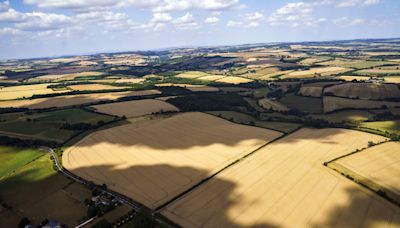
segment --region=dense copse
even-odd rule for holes
[[[190,94],[193,92],[185,88],[176,86],[168,86],[166,87],[158,87],[158,90],[160,90],[164,96],[168,96],[185,95]]]
[[[236,111],[244,108],[248,111],[255,112],[254,108],[239,95],[230,93],[226,94],[203,94],[191,95],[173,98],[169,99],[168,102],[176,106],[182,111],[210,111],[227,110]]]
[[[55,147],[59,146],[59,144],[53,141],[48,141],[36,139],[25,139],[13,138],[6,136],[0,136],[0,145],[10,146],[25,147],[35,147],[40,146]]]
[[[11,108],[0,108],[0,114],[10,113],[17,112],[24,112],[30,110],[27,108],[13,108],[9,107]]]

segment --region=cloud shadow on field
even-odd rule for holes
[[[195,187],[186,186],[169,197],[170,202],[166,204],[162,203],[156,206],[164,205],[158,210],[161,212],[167,208],[171,209],[175,217],[171,220],[181,226],[185,227],[189,226],[196,227],[255,227],[281,227],[282,225],[273,221],[261,222],[256,220],[249,222],[255,224],[246,224],[238,222],[230,216],[229,212],[246,200],[242,192],[238,192],[238,184],[217,175]],[[331,207],[328,214],[323,215],[323,220],[312,221],[307,224],[311,227],[334,227],[343,224],[347,227],[350,225],[356,227],[368,227],[386,222],[392,222],[392,225],[400,225],[400,217],[396,220],[392,220],[392,215],[387,211],[387,207],[382,208],[381,213],[372,214],[371,216],[365,217],[367,211],[372,201],[379,200],[368,194],[355,194],[360,192],[359,187],[354,182],[354,187],[347,188],[345,194],[348,201],[344,204],[337,204]],[[154,176],[155,179],[160,178],[165,178],[165,185],[151,186],[135,178],[131,173],[151,173],[155,170],[172,173],[194,174],[203,178],[207,178],[208,174],[205,170],[201,170],[188,167],[177,167],[165,165],[158,165],[156,166],[134,166],[118,170],[111,166],[104,166],[84,167],[72,170],[73,173],[80,174],[90,173],[102,176],[98,172],[106,173],[107,177],[105,184],[111,189],[121,193],[123,193],[113,182],[119,180],[121,173],[124,173],[126,180],[125,185],[148,194],[170,186],[171,182],[178,182],[179,177],[176,179],[170,175],[169,178]],[[207,188],[207,184],[217,185],[219,189],[224,189],[217,196],[205,193],[199,194]],[[180,200],[188,202],[186,209],[174,210],[180,206]],[[216,210],[209,205],[216,205],[207,202],[218,201],[218,206],[222,205],[224,206]],[[144,198],[136,197],[130,197],[134,200],[143,203]],[[101,179],[91,178],[98,184],[104,184]],[[277,204],[268,210],[273,210],[281,205]],[[188,196],[192,197],[191,193],[196,197],[192,198],[188,201]],[[81,175],[90,180],[90,177]],[[399,212],[399,208],[395,211]],[[392,209],[396,207],[393,205]]]

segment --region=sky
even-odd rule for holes
[[[249,0],[0,0],[0,59],[42,57],[109,52],[144,50],[154,50],[172,47],[203,46],[212,46],[257,43],[337,40],[367,38],[400,38],[400,0]]]

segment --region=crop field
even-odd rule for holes
[[[382,100],[388,98],[396,98],[400,97],[400,89],[397,85],[393,84],[386,84],[364,83],[346,83],[329,87],[324,90],[324,93],[330,93],[335,96],[349,98],[361,99]]]
[[[396,142],[388,142],[367,149],[358,153],[339,159],[329,164],[330,167],[354,178],[357,182],[361,182],[363,184],[376,191],[383,191],[387,196],[400,202],[400,180],[398,177],[398,172],[400,169],[400,143]]]
[[[65,74],[49,75],[45,75],[33,78],[31,81],[52,81],[56,82],[61,81],[74,80],[75,78],[82,77],[88,77],[101,76],[105,74],[102,72],[93,72],[89,71],[87,72],[75,73],[69,74]]]
[[[174,106],[166,102],[160,100],[152,99],[145,99],[141,100],[136,100],[124,102],[114,103],[101,105],[91,106],[99,112],[117,116],[135,117],[161,112],[161,111],[166,112],[178,112],[179,110]]]
[[[298,93],[299,95],[306,96],[317,97],[321,97],[325,86],[329,86],[331,85],[338,84],[338,82],[319,82],[315,83],[303,84],[300,89]]]
[[[323,102],[324,112],[326,113],[331,112],[336,110],[347,109],[377,109],[382,108],[384,105],[388,108],[395,108],[400,107],[400,102],[377,101],[370,100],[352,99],[336,97],[328,96],[324,96],[323,98]]]
[[[70,124],[85,123],[95,125],[100,121],[108,122],[114,119],[109,116],[94,113],[82,110],[83,109],[70,109],[68,110],[64,110],[40,113],[27,116],[19,116],[0,122],[0,135],[12,136],[19,138],[29,138],[46,140],[59,142],[62,143],[80,131],[63,128],[63,124],[66,123]]]
[[[16,86],[6,87],[0,88],[0,100],[11,100],[21,98],[28,98],[34,95],[39,94],[50,94],[54,93],[65,92],[66,91],[55,91],[49,88],[46,87],[52,84],[35,84],[33,85],[26,85]]]
[[[175,76],[177,77],[190,79],[194,79],[204,76],[208,76],[209,74],[204,72],[198,71],[189,71],[181,73]]]
[[[346,67],[351,68],[360,69],[373,67],[380,66],[388,64],[391,64],[391,62],[385,61],[377,61],[361,60],[341,59],[335,59],[335,60],[318,63],[319,65],[330,66]]]
[[[400,134],[400,120],[392,120],[388,121],[380,121],[364,122],[359,125],[362,127],[371,129],[375,129],[383,132],[387,132],[391,133]]]
[[[262,107],[269,110],[270,109],[276,111],[288,111],[289,109],[288,107],[277,101],[274,101],[267,98],[263,98],[263,99],[258,100],[258,104]]]
[[[340,79],[347,81],[351,81],[355,80],[360,81],[366,81],[370,79],[370,77],[366,76],[339,76],[335,78]]]
[[[322,103],[320,98],[298,96],[292,93],[285,95],[284,97],[279,100],[279,102],[287,106],[287,107],[297,109],[304,112],[311,113],[321,113],[322,111]]]
[[[392,77],[386,77],[384,78],[385,82],[389,83],[393,83],[400,84],[400,76],[396,76]]]
[[[40,157],[44,155],[46,153],[45,152],[37,150],[38,149],[29,149],[14,147],[4,146],[0,146],[0,159],[2,162],[2,164],[0,168],[0,181],[5,178],[19,168]]]
[[[374,116],[373,115],[373,114],[367,111],[363,110],[342,110],[344,111],[339,111],[328,114],[324,114],[318,115],[319,114],[309,115],[314,119],[320,119],[325,120],[331,123],[352,122],[365,121]]]
[[[6,220],[0,219],[0,226],[5,227],[16,227],[21,218],[20,216],[27,217],[34,222],[38,224],[47,217],[64,223],[70,227],[75,227],[86,214],[87,208],[83,200],[91,197],[90,191],[79,185],[75,184],[70,180],[58,174],[53,169],[53,165],[49,155],[47,154],[34,161],[19,168],[6,178],[0,180],[0,196],[5,202],[13,207],[12,211],[8,210],[0,211],[0,218],[7,216]],[[1,226],[4,223],[9,226]],[[18,210],[18,214],[13,212]]]
[[[127,83],[134,84],[141,83],[145,81],[145,79],[141,78],[123,78],[125,79],[120,79],[113,81],[116,83]]]
[[[346,72],[352,70],[348,68],[338,67],[320,67],[316,68],[313,68],[309,70],[299,71],[295,71],[288,74],[280,78],[304,78],[313,77],[317,75],[325,76],[335,74]]]
[[[184,227],[374,227],[396,225],[400,215],[400,209],[394,205],[323,165],[327,161],[367,146],[368,141],[379,142],[387,140],[380,136],[351,130],[329,129],[302,129],[268,145],[236,164],[219,173],[208,181],[166,206],[161,212],[165,216]]]
[[[253,81],[253,80],[245,78],[232,76],[228,76],[221,79],[215,81],[217,82],[219,82],[226,83],[235,84],[248,83]]]
[[[9,107],[20,108],[39,109],[43,109],[55,107],[67,107],[75,105],[89,104],[101,101],[115,100],[122,97],[141,96],[161,94],[160,90],[143,90],[139,91],[118,92],[110,93],[97,93],[93,94],[73,95],[55,97],[45,98],[41,98],[30,100],[1,101],[0,102],[0,108],[5,108]]]
[[[105,183],[109,188],[140,202],[146,206],[154,209],[236,160],[250,153],[270,141],[282,135],[275,131],[236,124],[204,113],[183,113],[164,119],[147,120],[104,130],[93,133],[65,151],[62,158],[64,167],[75,174],[99,184]],[[202,173],[196,170],[205,170]]]
[[[202,76],[198,78],[195,79],[197,79],[207,81],[214,81],[219,80],[224,78],[226,76],[220,75],[208,75],[206,76]]]
[[[266,80],[270,81],[271,80],[275,80],[279,78],[284,75],[288,74],[292,72],[294,72],[294,70],[287,70],[283,71],[279,71],[272,73],[261,76],[256,79],[261,80]]]
[[[68,88],[74,91],[89,91],[106,90],[118,90],[127,88],[129,87],[115,86],[103,84],[80,84],[78,85],[69,85]]]
[[[370,75],[389,74],[400,75],[400,71],[399,66],[393,66],[391,67],[380,67],[371,69],[367,69],[361,70],[354,72],[354,73],[362,75]]]
[[[263,128],[270,129],[282,132],[287,133],[291,132],[299,128],[302,125],[295,123],[284,122],[274,121],[265,121],[259,120],[249,115],[243,113],[232,111],[209,111],[211,112],[206,112],[208,113],[219,117],[239,124],[254,125],[254,126]]]

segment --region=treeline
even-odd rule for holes
[[[254,108],[246,101],[240,95],[232,93],[226,94],[202,94],[190,95],[182,97],[178,97],[169,99],[168,102],[176,106],[182,111],[209,111],[230,110],[234,111],[246,109],[245,111],[255,112]]]
[[[0,145],[8,146],[27,147],[47,146],[48,147],[56,147],[60,145],[57,142],[44,140],[36,139],[24,139],[14,138],[6,136],[0,136]]]

